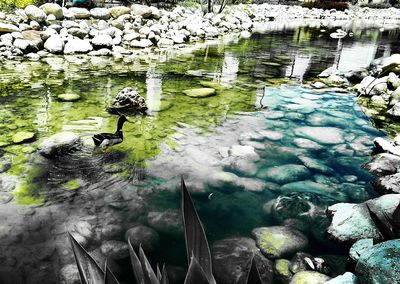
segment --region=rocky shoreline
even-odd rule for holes
[[[23,56],[31,60],[35,60],[55,54],[87,54],[91,56],[112,56],[119,58],[131,54],[133,49],[152,48],[180,47],[187,43],[211,38],[215,38],[227,33],[240,32],[245,37],[249,37],[251,32],[265,29],[265,23],[269,21],[284,22],[288,20],[349,21],[362,19],[376,22],[395,23],[400,20],[400,14],[396,8],[382,9],[375,9],[354,7],[350,10],[342,11],[304,8],[300,6],[289,6],[265,4],[259,5],[246,5],[242,4],[226,8],[222,14],[208,13],[204,15],[199,7],[191,7],[177,6],[170,11],[142,5],[134,4],[130,7],[120,6],[109,8],[94,8],[89,10],[84,8],[65,8],[53,3],[48,3],[38,7],[29,4],[24,10],[18,9],[8,15],[0,11],[0,59],[12,59],[16,57]]]

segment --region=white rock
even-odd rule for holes
[[[62,53],[62,52],[64,48],[64,42],[61,37],[57,34],[54,34],[48,38],[45,42],[44,47],[45,49],[52,53]],[[55,32],[54,29],[53,31]],[[51,28],[50,30],[52,30]]]
[[[100,34],[96,36],[92,39],[92,44],[96,47],[111,47],[113,43],[112,44],[113,40],[111,36],[106,34]]]
[[[298,136],[301,136],[322,144],[336,144],[343,143],[344,141],[343,134],[341,130],[341,129],[334,127],[314,127],[304,126],[306,127],[301,127],[295,130],[295,134]]]
[[[141,39],[140,41],[136,40],[132,40],[130,44],[131,47],[133,47],[146,48],[152,46],[153,44],[150,40],[146,39]]]
[[[33,5],[28,5],[24,10],[27,16],[30,20],[33,20],[38,22],[42,22],[46,20],[47,16],[45,12],[41,9]]]
[[[84,39],[75,38],[68,40],[68,41],[65,45],[64,50],[64,54],[84,53],[88,53],[90,51],[94,49],[89,41],[90,40]]]
[[[259,159],[259,155],[256,153],[254,148],[250,146],[234,145],[230,148],[230,155],[240,157],[244,157],[254,159]]]

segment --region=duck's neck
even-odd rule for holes
[[[121,139],[123,139],[123,134],[122,130],[117,130],[115,134]]]
[[[122,132],[122,128],[125,121],[125,119],[124,121],[121,117],[118,121],[116,133],[121,132]]]

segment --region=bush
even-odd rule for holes
[[[392,5],[388,3],[368,3],[366,4],[361,4],[360,7],[365,7],[379,9],[384,9],[392,7]]]
[[[0,0],[0,9],[3,10],[9,10],[17,8],[24,8],[29,5],[37,3],[36,2],[36,0]]]
[[[342,11],[348,9],[349,7],[349,3],[347,2],[341,2],[337,1],[329,2],[322,1],[316,0],[318,1],[310,2],[303,2],[302,5],[303,7],[310,8],[316,8],[329,10],[330,9],[334,9]]]

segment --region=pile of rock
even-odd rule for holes
[[[49,54],[63,54],[86,53],[97,56],[115,55],[120,56],[129,53],[131,48],[166,47],[200,39],[216,37],[229,32],[242,32],[247,35],[253,29],[262,27],[264,22],[273,20],[284,21],[291,19],[334,19],[349,20],[354,18],[393,19],[400,18],[397,9],[392,8],[384,10],[358,9],[344,11],[313,9],[303,8],[299,6],[288,6],[264,4],[260,5],[239,5],[226,8],[224,12],[220,14],[208,13],[204,15],[201,9],[178,6],[171,11],[135,4],[129,7],[123,6],[118,6],[110,8],[94,8],[89,10],[84,8],[63,8],[54,3],[47,3],[39,7],[29,5],[24,10],[18,9],[11,14],[0,13],[0,57],[11,58],[25,54],[29,59],[36,60]]]

